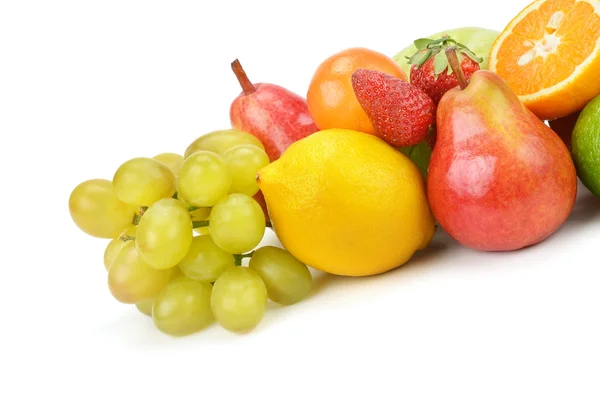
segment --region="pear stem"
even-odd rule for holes
[[[231,63],[231,67],[240,84],[245,95],[249,95],[256,92],[256,87],[252,84],[238,59],[236,59]]]
[[[460,86],[461,90],[463,90],[469,85],[465,78],[461,67],[454,47],[446,47],[445,53],[449,63],[455,75]]]

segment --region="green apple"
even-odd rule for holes
[[[500,33],[498,31],[477,27],[465,27],[461,28],[457,28],[433,34],[427,37],[434,40],[440,38],[445,35],[449,35],[451,38],[467,47],[479,57],[483,58],[483,62],[479,64],[481,69],[487,69],[488,65],[488,59],[491,46]],[[409,78],[410,74],[410,64],[408,64],[408,58],[418,51],[414,44],[411,44],[392,57],[400,66]],[[416,37],[413,39],[420,39]]]

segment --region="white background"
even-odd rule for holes
[[[116,168],[129,158],[169,151],[182,153],[190,142],[203,133],[229,126],[228,106],[240,90],[228,65],[238,57],[253,81],[277,83],[303,95],[317,65],[328,56],[347,47],[364,46],[392,56],[416,38],[446,29],[474,25],[500,30],[527,4],[527,0],[481,1],[321,1],[317,2],[135,1],[47,1],[5,0],[0,7],[0,130],[2,141],[2,186],[0,304],[0,399],[36,398],[169,399],[236,398],[313,399],[600,399],[600,267],[597,256],[600,243],[600,201],[581,188],[574,213],[560,231],[541,245],[515,253],[483,254],[461,248],[440,232],[429,250],[401,268],[381,276],[361,279],[315,278],[318,289],[310,299],[289,308],[270,310],[256,331],[240,337],[215,326],[201,333],[177,340],[161,334],[134,307],[117,303],[108,292],[102,258],[106,241],[87,237],[74,226],[68,212],[68,195],[79,182],[92,178],[111,178]]]

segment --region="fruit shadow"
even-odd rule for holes
[[[583,224],[593,223],[600,220],[600,198],[594,195],[584,186],[581,183],[578,188],[578,195],[572,211],[564,225],[566,227],[577,227]]]
[[[370,276],[358,277],[354,277],[335,275],[313,270],[313,289],[310,297],[318,297],[325,289],[329,290],[336,287],[358,285],[364,285],[382,279],[387,279],[394,274],[396,280],[400,276],[406,278],[424,273],[430,268],[439,267],[447,252],[458,245],[439,227],[432,241],[426,249],[418,251],[404,264],[386,272]]]
[[[180,348],[191,343],[197,345],[228,345],[234,340],[243,340],[259,331],[267,329],[273,318],[266,318],[270,313],[266,312],[264,320],[254,329],[248,332],[240,333],[229,332],[223,328],[215,321],[201,330],[188,335],[176,336],[169,335],[158,330],[154,324],[151,317],[142,314],[132,308],[128,312],[116,317],[101,329],[103,336],[111,336],[111,339],[118,341],[120,345],[138,351],[144,351],[168,348]],[[281,308],[274,306],[270,306],[274,308]]]

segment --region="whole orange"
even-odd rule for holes
[[[322,130],[333,128],[349,129],[374,135],[375,131],[367,115],[362,108],[356,97],[352,87],[351,77],[354,71],[360,68],[371,69],[392,75],[408,82],[407,76],[398,64],[391,58],[379,52],[360,47],[347,49],[332,55],[320,64],[314,74],[310,83],[307,94],[307,103],[310,114],[318,128]]]

